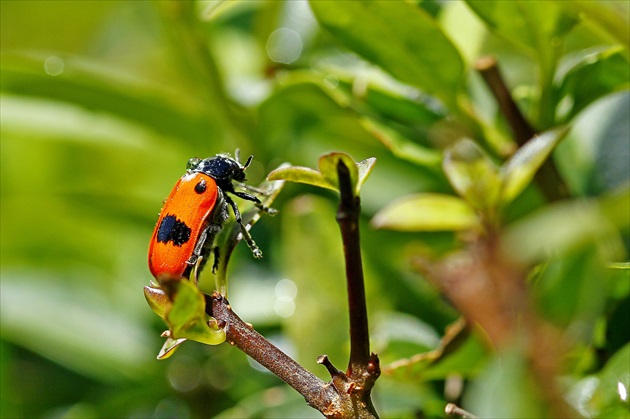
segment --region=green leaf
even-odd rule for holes
[[[196,3],[197,10],[200,20],[205,21],[210,21],[218,19],[225,14],[227,14],[236,7],[240,6],[238,1],[217,0],[219,1],[205,2],[200,2]]]
[[[393,362],[383,366],[384,375],[397,375],[399,379],[412,377],[427,380],[433,380],[444,379],[455,373],[465,377],[475,377],[480,370],[484,366],[488,351],[480,333],[471,333],[471,330],[467,329],[465,320],[461,318],[448,326],[444,335],[435,349],[427,352],[417,352],[418,346],[412,356],[405,358],[398,358]],[[378,346],[382,345],[377,323],[375,327],[376,334],[375,341]],[[396,347],[389,348],[384,352],[388,357],[398,349]]]
[[[318,171],[310,168],[299,166],[291,166],[273,170],[268,174],[267,179],[272,181],[283,180],[298,183],[302,183],[324,188],[335,190],[337,189],[334,184],[332,184]]]
[[[564,137],[568,133],[569,129],[565,127],[548,131],[534,137],[521,147],[517,151],[501,168],[501,175],[503,183],[501,198],[502,202],[506,204],[510,202],[522,192],[532,180],[536,172],[548,157],[556,146]]]
[[[630,356],[630,344],[626,344],[611,357],[599,374],[585,377],[573,386],[568,395],[568,399],[580,414],[586,417],[619,418],[628,417],[628,395],[630,391]]]
[[[359,95],[356,91],[356,78],[352,77],[347,80],[339,80],[339,87],[345,94],[350,105],[356,108],[362,115],[369,114],[375,114],[389,121],[393,121],[406,126],[427,127],[432,125],[444,117],[443,110],[437,108],[435,103],[431,103],[431,100],[422,96],[416,96],[396,85],[387,87],[392,90],[385,90],[383,86],[368,84]]]
[[[513,0],[508,1],[500,0],[468,0],[467,3],[487,25],[490,29],[534,58],[537,69],[537,101],[533,104],[535,110],[533,118],[538,126],[545,129],[554,125],[555,115],[552,86],[559,58],[563,54],[564,39],[577,22],[576,18],[564,10],[559,3],[547,1]]]
[[[469,336],[462,337],[462,341],[457,343],[451,352],[441,355],[440,358],[428,364],[425,370],[421,371],[421,376],[427,379],[445,379],[454,373],[459,374],[465,377],[472,377],[477,376],[482,369],[487,359],[488,348],[479,333],[471,333]],[[462,334],[467,335],[467,333]]]
[[[264,102],[259,105],[258,112],[260,120],[257,127],[256,138],[273,153],[280,155],[290,149],[299,154],[310,148],[306,145],[314,140],[325,148],[335,149],[340,144],[360,150],[364,150],[366,146],[374,143],[371,135],[361,126],[357,117],[357,112],[345,104],[350,98],[339,98],[340,94],[333,89],[327,88],[320,83],[306,82],[296,76],[294,80],[276,91]],[[295,138],[308,138],[312,141],[294,142]]]
[[[207,146],[207,130],[210,122],[197,114],[201,111],[198,103],[187,98],[173,97],[173,92],[157,84],[135,84],[124,78],[119,78],[110,73],[105,76],[93,70],[95,63],[82,61],[75,58],[66,60],[66,66],[73,69],[72,74],[63,73],[53,78],[41,71],[41,60],[34,60],[2,56],[2,91],[24,98],[32,97],[50,99],[58,104],[69,103],[78,107],[107,115],[113,115],[137,124],[165,137],[187,138],[190,143]],[[67,118],[57,123],[67,123],[73,119]]]
[[[558,43],[556,38],[565,36],[573,27],[576,22],[558,3],[546,1],[513,0],[509,1],[499,0],[465,0],[469,7],[486,23],[489,28],[508,41],[532,54],[546,54],[551,50],[550,46]]]
[[[338,162],[341,160],[349,170],[350,174],[351,183],[355,192],[358,193],[358,171],[357,166],[353,159],[345,153],[333,152],[321,156],[318,161],[318,167],[320,172],[329,184],[334,185],[336,190],[339,190],[338,181]]]
[[[197,321],[200,317],[205,316],[205,302],[203,297],[195,286],[191,284],[189,280],[183,279],[172,281],[175,289],[172,305],[165,318],[169,324],[173,338],[182,337],[181,332]]]
[[[318,162],[319,171],[305,167],[295,166],[283,167],[270,172],[267,178],[269,180],[282,180],[308,184],[338,191],[337,163],[342,160],[349,170],[352,184],[356,194],[358,195],[361,187],[371,172],[376,161],[376,158],[368,158],[356,163],[350,156],[344,153],[333,152],[321,156]]]
[[[403,82],[419,87],[425,91],[438,97],[450,107],[455,106],[459,85],[464,73],[463,60],[455,47],[442,31],[430,15],[411,3],[400,1],[338,1],[311,1],[310,6],[321,25],[326,29],[340,42],[353,51],[387,71]]]
[[[630,262],[618,262],[616,263],[610,263],[609,266],[610,269],[626,270],[630,270]]]
[[[472,384],[469,391],[465,392],[463,408],[482,418],[538,418],[547,416],[538,393],[539,387],[534,379],[528,359],[518,348],[510,348],[494,358],[487,367]]]
[[[466,230],[480,227],[479,219],[470,205],[460,198],[447,195],[425,193],[408,196],[392,203],[378,212],[371,221],[372,225],[377,228],[405,231],[435,231]]]
[[[611,273],[605,269],[604,263],[600,257],[595,246],[591,245],[554,258],[544,265],[533,292],[540,311],[546,319],[561,327],[575,330],[572,335],[573,340],[579,338],[587,342],[591,341],[595,322],[603,313],[605,307],[606,289],[611,279]]]
[[[370,118],[365,117],[361,119],[362,126],[388,148],[395,155],[416,164],[424,166],[433,167],[438,166],[442,159],[439,151],[424,147],[406,138],[393,129]]]
[[[170,336],[173,339],[185,338],[210,345],[216,345],[225,341],[225,331],[217,327],[216,322],[208,322],[205,310],[205,298],[198,288],[188,280],[182,279],[174,283],[176,290],[173,300],[173,306],[166,316],[166,320],[169,326]]]
[[[377,159],[375,157],[371,157],[358,162],[357,161],[356,165],[358,172],[357,192],[358,192],[371,173],[373,169]]]
[[[475,143],[468,138],[457,143],[445,151],[443,166],[444,171],[449,181],[458,194],[463,198],[474,208],[484,212],[494,208],[499,200],[501,188],[501,181],[498,167],[492,162],[487,154]]]
[[[429,325],[417,317],[407,314],[393,311],[391,312],[381,313],[373,320],[374,340],[381,348],[387,348],[388,355],[391,356],[390,352],[397,352],[396,357],[409,356],[406,354],[400,354],[401,350],[412,348],[412,355],[422,351],[428,351],[436,349],[440,343],[440,337],[436,331]]]
[[[154,286],[144,286],[144,294],[147,301],[152,310],[159,316],[164,319],[172,307],[172,303],[166,294],[161,288]]]
[[[618,229],[602,210],[598,202],[581,200],[572,202],[561,202],[533,213],[511,225],[504,235],[504,243],[513,258],[529,263],[535,262],[554,254],[564,253],[593,242],[600,244],[598,250],[603,252],[609,260],[621,259],[624,254],[623,245],[620,240]]]
[[[623,231],[627,231],[630,227],[630,217],[627,216],[630,214],[630,184],[627,183],[623,186],[622,186],[616,190],[603,196],[599,200],[599,208],[606,219],[620,230]]]
[[[630,88],[630,66],[624,54],[628,52],[621,47],[617,46],[600,51],[593,52],[585,56],[567,72],[556,92],[558,111],[563,121],[568,121],[596,100],[608,94]]]
[[[173,355],[176,350],[181,344],[187,340],[186,338],[173,339],[169,335],[166,340],[157,357],[157,359],[162,360],[166,359]],[[164,332],[167,333],[169,332]]]
[[[630,22],[630,8],[628,2],[612,0],[586,1],[574,1],[556,0],[555,2],[564,7],[567,11],[580,16],[581,20],[591,27],[595,26],[598,30],[608,34],[615,41],[624,47],[627,51],[630,46],[630,32],[627,30]]]

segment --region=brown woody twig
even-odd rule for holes
[[[252,326],[242,321],[239,316],[234,313],[226,299],[215,291],[211,296],[206,296],[206,310],[210,316],[214,317],[226,333],[226,340],[254,359],[297,391],[306,399],[307,403],[327,416],[333,412],[339,410],[339,397],[334,387],[318,378],[303,367],[254,330]]]
[[[502,76],[495,58],[490,56],[479,59],[476,63],[475,66],[497,101],[501,112],[510,126],[517,144],[521,146],[536,135],[536,131],[526,119],[523,115],[512,97],[508,88]],[[540,190],[549,202],[561,200],[569,197],[568,187],[562,178],[553,160],[550,158],[541,166],[534,179]]]

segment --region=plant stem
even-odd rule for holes
[[[496,61],[494,57],[487,56],[478,60],[476,64],[476,68],[493,94],[498,104],[503,115],[513,131],[515,141],[520,147],[537,133],[523,115],[513,99],[509,90],[501,74]]]
[[[462,418],[476,419],[478,417],[467,411],[452,403],[450,403],[446,405],[445,409],[445,413],[448,415],[456,415]]]
[[[520,147],[537,134],[536,131],[525,118],[513,99],[507,86],[501,74],[496,61],[494,57],[485,57],[477,61],[476,68],[495,97],[501,111],[511,128],[516,142]],[[536,174],[535,180],[539,188],[547,200],[551,202],[561,200],[569,197],[568,187],[562,178],[552,158],[544,161],[544,163]]]
[[[371,400],[371,390],[380,374],[380,364],[377,354],[370,354],[367,311],[360,243],[359,227],[360,199],[355,193],[349,169],[340,158],[337,164],[337,172],[339,183],[340,201],[336,217],[341,231],[345,260],[349,309],[350,337],[350,357],[346,374],[332,373],[333,383],[341,397],[345,407],[352,406],[351,410],[344,411],[345,417],[362,418],[379,418]],[[327,358],[320,358],[323,364],[328,363]],[[331,371],[335,370],[330,363],[327,368]]]
[[[277,376],[301,394],[306,400],[308,404],[326,415],[333,411],[339,410],[337,404],[339,397],[334,387],[318,378],[303,367],[267,340],[249,325],[242,321],[239,316],[234,313],[226,299],[215,291],[211,296],[206,296],[206,310],[210,316],[214,317],[226,333],[226,338],[229,343],[237,347]]]
[[[347,375],[352,378],[358,377],[364,372],[370,357],[367,311],[362,262],[360,247],[359,226],[360,198],[354,194],[349,170],[340,159],[337,166],[340,192],[340,202],[337,213],[336,218],[341,230],[346,266],[346,271],[350,324],[350,358],[348,366]]]

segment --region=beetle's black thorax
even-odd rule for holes
[[[194,172],[200,172],[212,177],[220,188],[229,191],[233,191],[232,181],[236,181],[241,182],[245,180],[245,175],[244,168],[236,161],[231,158],[224,156],[216,156],[202,160],[196,167],[191,170]]]

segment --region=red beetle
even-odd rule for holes
[[[161,211],[150,243],[148,259],[150,271],[159,282],[171,279],[189,278],[192,269],[197,265],[198,272],[204,266],[210,251],[214,249],[215,256],[213,272],[218,265],[218,249],[214,247],[214,239],[228,218],[228,205],[232,208],[237,222],[240,224],[243,237],[256,258],[262,258],[262,253],[243,224],[237,205],[227,194],[228,192],[243,199],[252,201],[260,208],[266,211],[274,211],[263,206],[258,198],[248,193],[234,190],[233,181],[242,182],[246,180],[245,171],[254,156],[250,156],[244,166],[225,154],[205,159],[193,158],[189,160],[186,173],[175,185],[169,196],[165,201]]]

